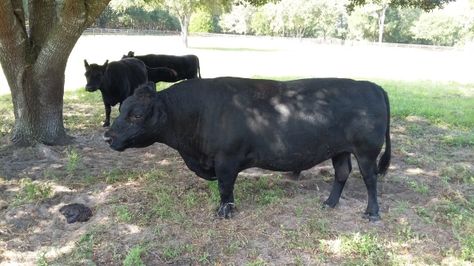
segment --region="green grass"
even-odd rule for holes
[[[19,181],[20,189],[16,195],[14,205],[18,205],[33,202],[37,202],[51,197],[53,193],[52,186],[48,183],[41,182],[37,181],[33,181],[28,178],[24,178]]]
[[[142,260],[141,258],[142,254],[147,250],[143,247],[144,246],[139,245],[135,246],[129,250],[123,262],[123,265],[126,266],[145,266],[145,264]]]
[[[163,249],[163,257],[167,260],[171,260],[176,258],[181,254],[183,250],[181,247],[177,246],[168,246]]]
[[[13,108],[12,100],[10,95],[2,95],[0,98],[0,137],[5,136],[11,134],[14,123]]]
[[[38,266],[47,266],[49,265],[47,260],[45,252],[44,252],[40,254],[37,259],[36,264]]]
[[[73,174],[74,172],[78,167],[81,161],[81,157],[77,150],[73,148],[66,150],[66,156],[67,160],[66,169],[69,174]]]
[[[120,205],[115,207],[115,214],[119,221],[127,223],[131,222],[133,217],[132,216],[131,212],[130,212],[128,207],[124,205]]]
[[[347,261],[345,265],[387,265],[389,260],[386,248],[383,245],[383,241],[377,237],[377,235],[370,233],[364,234],[357,233],[350,235],[343,235],[341,238],[342,242],[341,247],[342,252],[346,255],[352,257],[351,260]]]
[[[391,104],[391,112],[392,116],[397,117],[417,116],[426,118],[433,123],[457,127],[465,129],[474,129],[474,84],[464,85],[452,82],[451,83],[422,81],[411,82],[405,81],[394,81],[382,80],[376,82],[384,88],[388,93]]]
[[[95,233],[91,231],[82,235],[78,242],[76,243],[76,247],[73,254],[72,253],[71,259],[76,262],[80,262],[83,263],[88,262],[92,262],[93,256],[93,250],[95,242],[95,237],[94,239]]]
[[[236,199],[236,203],[244,202],[247,204],[253,202],[257,203],[258,206],[264,206],[273,204],[278,202],[284,197],[284,193],[279,182],[282,178],[277,176],[277,177],[262,176],[257,178],[243,178],[237,179],[234,192]]]

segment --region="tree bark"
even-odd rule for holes
[[[186,48],[188,48],[188,40],[189,30],[190,16],[185,15],[178,20],[180,20],[181,32],[181,36],[183,43]]]
[[[378,23],[378,42],[381,43],[383,42],[384,29],[385,23],[386,11],[388,8],[388,4],[384,4],[381,9],[378,18],[379,16]]]
[[[0,2],[0,56],[0,60],[11,91],[14,110],[15,122],[13,130],[12,141],[15,145],[26,146],[33,145],[38,142],[50,145],[59,145],[67,143],[69,139],[65,131],[63,121],[63,103],[65,71],[67,60],[75,44],[85,28],[91,24],[105,8],[110,0],[66,0],[62,2],[58,13],[58,0],[29,0],[29,14],[30,35],[26,30],[26,25],[22,0],[5,0]]]

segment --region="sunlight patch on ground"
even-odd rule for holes
[[[418,175],[423,174],[426,172],[422,169],[418,168],[408,168],[406,171],[407,174],[410,175]]]
[[[332,240],[321,240],[321,245],[326,251],[331,253],[337,256],[342,256],[342,240],[339,238]]]

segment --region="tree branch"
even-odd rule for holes
[[[30,30],[31,41],[34,53],[34,60],[37,57],[56,21],[56,0],[29,0],[30,10],[29,14]]]
[[[21,0],[13,0],[12,2],[13,10],[15,11],[13,11],[16,18],[23,30],[26,36],[26,31],[25,14],[23,4]]]
[[[17,73],[22,73],[25,65],[26,65],[25,56],[28,46],[28,37],[25,28],[24,12],[22,6],[22,0],[5,0],[0,2],[0,63],[4,66],[9,66],[3,68],[9,83],[16,82],[12,79]]]
[[[94,22],[111,0],[65,0],[61,10],[58,15],[58,21],[54,25],[39,54],[35,67],[38,70],[48,71],[50,67],[48,66],[51,60],[64,60],[64,66],[74,46],[84,30]]]

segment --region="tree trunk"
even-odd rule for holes
[[[188,47],[188,36],[189,30],[190,16],[185,15],[178,20],[180,20],[181,32],[180,34],[184,45],[187,49]]]
[[[110,0],[65,0],[61,2],[46,0],[29,0],[29,21],[30,29],[27,33],[23,4],[23,0],[1,0],[0,5],[0,55],[0,60],[11,91],[14,110],[15,121],[12,138],[14,144],[24,146],[32,145],[39,142],[50,145],[59,145],[67,143],[69,139],[65,131],[63,121],[63,103],[65,71],[67,60],[74,46],[84,29],[97,18],[107,5]]]
[[[65,64],[59,60],[56,62],[50,62],[51,68],[36,70],[28,66],[26,66],[22,74],[11,76],[7,79],[14,81],[11,87],[13,105],[14,109],[15,121],[12,138],[13,143],[20,146],[27,146],[32,145],[38,142],[50,145],[60,145],[68,143],[69,138],[65,132],[63,122],[63,111],[64,77]]]
[[[388,10],[388,4],[384,4],[381,10],[380,9],[378,24],[378,42],[381,43],[383,42],[384,28],[386,13],[387,8]]]

